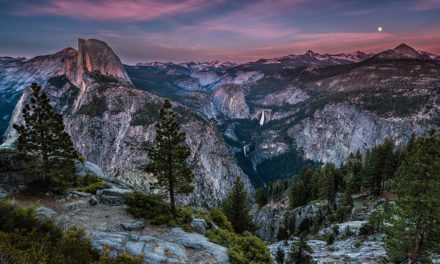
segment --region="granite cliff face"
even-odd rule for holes
[[[250,112],[249,107],[246,103],[244,93],[242,87],[238,85],[234,84],[226,84],[216,89],[212,96],[211,103],[213,109],[216,117],[221,116],[233,119],[243,119],[250,118]]]
[[[37,82],[44,85],[50,77],[64,74],[65,69],[64,66],[69,57],[73,56],[77,52],[71,48],[67,48],[50,55],[40,56],[30,59],[22,58],[0,57],[0,142],[2,141],[3,135],[9,123],[14,108],[20,97],[23,90],[33,82]]]
[[[154,125],[158,118],[158,113],[164,99],[133,87],[122,65],[117,57],[106,44],[95,40],[79,40],[78,51],[72,53],[66,61],[64,75],[51,77],[43,88],[43,92],[47,93],[56,110],[63,114],[66,127],[80,153],[89,161],[99,165],[107,175],[131,186],[148,190],[149,184],[155,178],[142,170],[148,161],[145,147],[153,142],[155,135]],[[231,188],[235,177],[240,177],[248,190],[253,191],[248,179],[236,163],[234,158],[230,156],[216,125],[205,120],[201,116],[176,103],[174,107],[182,124],[182,129],[187,135],[187,142],[192,154],[189,161],[195,171],[195,192],[187,197],[181,197],[180,202],[187,204],[215,206],[225,197]],[[15,110],[10,124],[20,122],[20,112],[29,95],[28,89],[23,94]],[[5,144],[12,144],[16,138],[15,132],[10,126]]]
[[[327,162],[333,162],[338,165],[345,161],[350,153],[354,153],[359,150],[363,153],[372,146],[380,144],[387,138],[395,140],[395,145],[402,145],[410,138],[412,133],[420,134],[423,131],[417,125],[399,120],[391,120],[379,117],[370,113],[363,112],[353,107],[342,104],[328,104],[323,109],[315,112],[313,116],[305,119],[288,130],[288,135],[295,139],[298,146],[304,150],[305,158]]]

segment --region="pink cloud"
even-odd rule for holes
[[[403,42],[417,49],[436,53],[440,52],[440,45],[437,40],[440,39],[440,33],[431,31],[417,34],[399,35],[387,33],[336,33],[314,34],[299,34],[295,35],[295,39],[290,42],[280,43],[242,50],[236,50],[232,52],[223,52],[219,51],[209,54],[217,58],[224,58],[228,60],[241,61],[250,61],[262,58],[268,58],[293,54],[302,54],[310,49],[320,53],[331,53],[352,52],[359,50],[366,52],[379,52],[393,48]]]
[[[226,32],[239,34],[244,37],[249,37],[264,40],[291,36],[298,31],[293,26],[285,27],[281,26],[273,21],[279,14],[280,10],[293,10],[305,4],[309,4],[316,1],[296,0],[277,0],[279,1],[266,0],[262,1],[256,1],[242,9],[233,11],[225,14],[217,18],[210,19],[190,26],[182,26],[178,31],[196,32],[202,34],[216,32]]]
[[[166,1],[144,0],[100,0],[96,1],[84,0],[77,0],[73,1],[67,0],[51,0],[48,4],[44,5],[40,4],[29,4],[20,7],[17,12],[18,15],[25,15],[46,14],[71,17],[79,19],[83,19],[103,21],[113,20],[126,21],[145,21],[154,19],[163,16],[170,16],[178,14],[187,13],[201,9],[209,5],[217,3],[218,0],[213,1],[195,0]]]
[[[425,10],[440,9],[440,0],[422,0],[417,3],[409,8],[411,10],[415,10],[420,11]]]

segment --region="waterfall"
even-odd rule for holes
[[[265,113],[263,109],[261,117],[260,122],[259,121],[260,126],[263,126],[265,121]]]

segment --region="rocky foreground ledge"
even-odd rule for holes
[[[16,193],[9,196],[16,204],[35,207],[37,214],[42,217],[46,217],[53,220],[62,227],[69,227],[76,226],[84,229],[90,238],[94,246],[100,250],[109,250],[111,256],[116,256],[123,252],[138,255],[144,255],[144,264],[181,263],[196,263],[200,264],[217,263],[230,263],[226,247],[211,243],[202,233],[186,232],[183,229],[152,225],[141,219],[134,219],[126,210],[126,206],[123,202],[124,196],[132,190],[114,187],[98,192],[96,196],[87,193],[73,192],[61,197],[49,195],[44,195],[37,197],[24,195],[20,193]],[[194,230],[203,231],[203,219],[194,219],[192,226]]]

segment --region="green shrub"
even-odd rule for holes
[[[81,178],[79,185],[78,191],[90,193],[95,194],[97,190],[106,188],[107,187],[106,185],[101,179],[94,175],[87,174],[85,177]]]
[[[78,191],[83,192],[95,194],[97,190],[102,189],[106,186],[101,182],[102,183],[95,183],[82,187],[78,188]]]
[[[148,195],[140,191],[135,191],[127,196],[125,199],[126,203],[129,207],[128,211],[136,217],[145,217],[150,219],[169,211],[170,207],[167,203],[163,201],[161,197],[156,195]]]
[[[216,230],[209,230],[204,234],[213,242],[222,245],[228,248],[228,254],[232,263],[235,264],[260,263],[272,263],[269,250],[262,240],[257,237],[249,232],[245,232],[241,235],[222,229]]]
[[[158,195],[146,194],[139,191],[135,191],[127,196],[125,199],[126,204],[129,206],[128,210],[133,216],[138,217],[143,217],[151,220],[151,223],[157,225],[167,224],[172,226],[189,224],[192,219],[192,212],[190,208],[184,207],[177,207],[177,219],[173,219],[170,209],[170,205],[166,202]]]
[[[374,234],[374,226],[372,225],[368,222],[364,224],[360,227],[359,232],[360,235],[368,235],[366,236]]]
[[[233,244],[235,240],[236,234],[230,231],[224,229],[212,230],[214,229],[209,229],[205,234],[206,237],[212,242],[225,246]]]
[[[220,209],[216,208],[212,210],[211,210],[208,215],[206,220],[208,221],[206,222],[212,222],[218,226],[219,228],[224,229],[228,231],[233,231],[233,229],[232,224],[231,224],[226,216]]]

